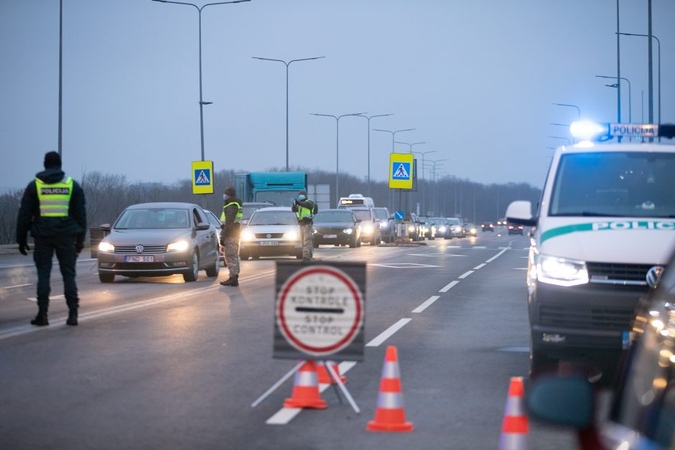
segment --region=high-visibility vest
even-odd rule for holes
[[[72,178],[68,177],[63,181],[51,184],[48,184],[37,178],[35,179],[39,204],[40,217],[67,217],[69,213],[69,205],[73,189],[73,182]]]
[[[312,208],[306,208],[302,206],[298,205],[299,207],[297,214],[299,219],[310,218],[314,217],[313,216],[314,204],[311,200],[306,200],[306,202],[310,203],[312,206]]]
[[[225,222],[226,219],[224,209],[233,204],[237,206],[237,212],[235,216],[235,223],[240,223],[242,218],[243,218],[243,212],[242,205],[235,201],[229,201],[231,202],[225,204],[223,208],[223,212],[221,214],[221,219],[220,217],[221,222]]]

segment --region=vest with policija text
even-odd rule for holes
[[[69,213],[69,205],[73,189],[73,182],[72,178],[68,177],[64,180],[56,183],[48,184],[37,178],[35,180],[39,205],[40,217],[67,217]]]

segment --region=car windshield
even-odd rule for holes
[[[260,209],[266,205],[245,205],[245,203],[242,207],[243,220],[248,220],[256,210]]]
[[[352,210],[358,219],[359,219],[363,221],[368,221],[372,220],[371,210]]]
[[[113,228],[120,229],[172,229],[189,228],[190,226],[188,210],[175,208],[154,208],[150,209],[128,209],[124,211]]]
[[[258,210],[252,216],[248,224],[249,226],[258,225],[297,225],[298,222],[297,217],[292,211],[270,211]]]
[[[459,219],[453,218],[448,218],[448,223],[451,225],[456,225],[460,224],[460,223]]]
[[[387,210],[383,209],[376,209],[374,210],[377,217],[383,220],[387,220],[388,218]]]
[[[562,155],[552,195],[549,215],[554,216],[578,216],[675,217],[675,176],[675,154],[652,152],[592,152],[588,153]]]
[[[445,221],[443,219],[439,218],[431,218],[430,220],[432,224],[437,225],[444,225],[445,223]]]
[[[319,212],[314,218],[314,223],[321,222],[351,222],[354,220],[351,212],[347,211],[326,211],[324,212]]]

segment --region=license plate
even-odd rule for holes
[[[125,256],[124,261],[127,262],[154,262],[154,256]]]
[[[322,236],[326,239],[336,239],[337,237],[337,235],[335,234],[331,234],[327,235],[324,235]]]
[[[262,241],[261,243],[260,241],[260,246],[276,246],[278,245],[278,241]]]

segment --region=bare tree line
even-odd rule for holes
[[[494,221],[503,217],[507,206],[513,200],[529,200],[536,204],[541,194],[540,189],[525,183],[492,184],[488,185],[473,182],[453,176],[442,176],[433,182],[429,180],[417,180],[415,190],[411,192],[392,191],[385,181],[372,181],[369,187],[367,180],[347,174],[340,174],[339,183],[341,196],[358,193],[372,197],[377,205],[388,206],[391,212],[401,209],[427,215],[460,217],[470,222]],[[195,203],[220,215],[222,204],[222,193],[227,186],[234,185],[234,174],[242,171],[224,170],[214,174],[214,194],[198,195],[192,194],[192,181],[188,179],[173,184],[129,182],[126,176],[96,172],[85,173],[79,182],[85,191],[89,229],[96,228],[105,223],[112,224],[125,207],[136,203],[166,201],[178,201]],[[0,195],[0,244],[10,244],[16,241],[16,222],[23,189],[16,189]],[[335,173],[298,167],[290,169],[307,172],[310,184],[327,184],[334,190]],[[270,171],[282,171],[282,169],[270,169]]]

